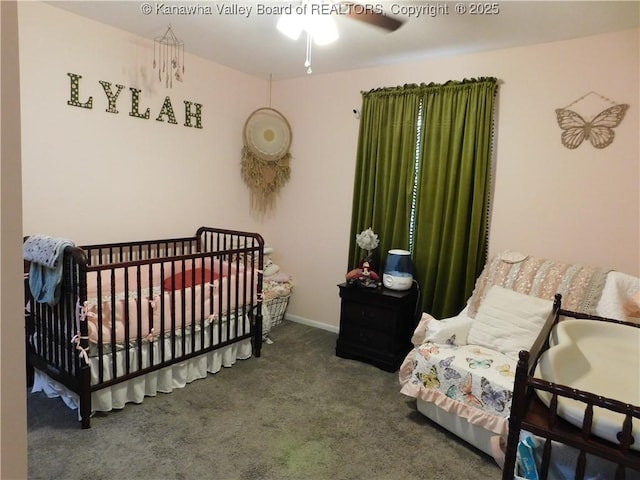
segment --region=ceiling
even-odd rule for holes
[[[470,15],[470,10],[479,2],[457,2],[391,1],[358,3],[376,8],[382,6],[388,14],[405,22],[397,31],[389,32],[378,27],[356,21],[344,15],[334,15],[340,37],[334,44],[312,47],[313,75],[418,60],[434,56],[452,55],[556,41],[639,27],[640,21],[640,1],[526,1],[504,0],[495,3],[499,9],[496,14]],[[296,41],[291,40],[275,29],[279,14],[264,12],[264,7],[299,5],[302,1],[165,1],[52,1],[46,3],[149,39],[163,35],[169,25],[184,43],[187,52],[246,73],[268,79],[271,75],[274,80],[306,76],[305,60],[306,40],[302,37]],[[196,14],[173,15],[167,12],[177,6],[192,9]],[[409,16],[409,7],[423,8],[420,16]],[[466,14],[455,13],[455,6],[462,3],[466,8]],[[151,6],[152,13],[144,15],[144,4]]]

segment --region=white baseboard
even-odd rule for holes
[[[294,322],[317,328],[331,332],[337,334],[339,333],[339,327],[337,326],[326,324],[295,315],[289,314],[285,314],[285,319]]]

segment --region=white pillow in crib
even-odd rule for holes
[[[500,352],[517,360],[519,350],[529,350],[553,308],[553,301],[527,295],[494,285],[489,290],[479,307],[478,311],[469,331],[467,342],[470,345],[480,345]]]

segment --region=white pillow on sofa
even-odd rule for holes
[[[414,346],[418,347],[425,342],[429,342],[441,344],[465,345],[467,337],[472,321],[466,314],[466,308],[458,316],[437,320],[428,313],[424,312],[414,332],[411,340]]]
[[[454,317],[447,318],[440,320],[434,320],[429,323],[425,337],[425,341],[430,341],[437,344],[466,345],[469,331],[474,320],[469,318],[464,311]]]
[[[494,285],[489,290],[479,307],[478,311],[469,331],[467,343],[471,345],[480,345],[500,352],[517,360],[519,350],[529,350],[553,308],[553,301],[527,295]]]

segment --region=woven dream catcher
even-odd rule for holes
[[[625,104],[618,104],[607,98],[595,92],[589,92],[565,107],[556,109],[557,120],[559,125],[562,130],[561,139],[562,144],[567,148],[574,149],[579,147],[587,138],[594,148],[602,149],[610,145],[613,141],[615,137],[615,133],[613,129],[619,125],[623,119],[629,105]],[[589,120],[587,120],[582,116],[569,108],[593,95],[613,105],[606,108]]]
[[[254,111],[247,119],[244,127],[241,171],[243,179],[250,189],[251,195],[251,204],[253,211],[263,214],[274,207],[276,198],[279,191],[290,178],[290,155],[289,150],[292,138],[291,128],[285,117],[275,109],[268,107],[264,107]]]

